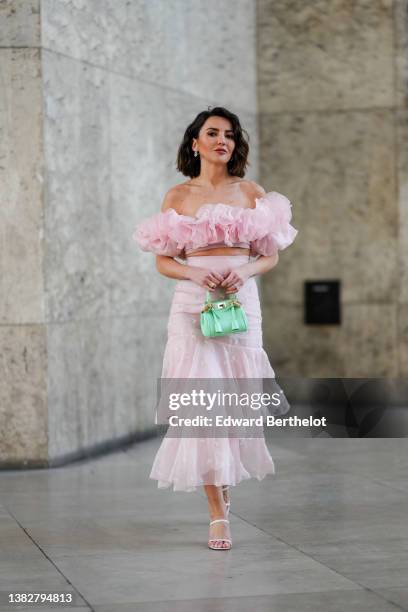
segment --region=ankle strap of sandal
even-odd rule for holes
[[[225,519],[217,519],[212,521],[211,520],[210,525],[211,525],[218,522],[224,522],[229,523],[229,520]]]

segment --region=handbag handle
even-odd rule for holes
[[[210,291],[207,288],[206,295],[206,303],[212,302],[211,297]],[[227,299],[231,299],[233,298],[237,299],[236,296],[236,292],[230,294]]]

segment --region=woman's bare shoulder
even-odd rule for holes
[[[266,194],[266,192],[264,188],[253,180],[245,180],[242,184],[242,186],[245,191],[248,195],[248,196],[252,198],[255,197],[260,197]]]
[[[253,209],[255,206],[255,198],[259,198],[265,195],[266,191],[263,187],[254,181],[244,179],[240,186],[242,191],[250,205]]]
[[[162,202],[161,211],[163,212],[169,208],[173,208],[179,213],[182,202],[186,196],[185,188],[183,188],[184,183],[182,184],[178,184],[172,187],[166,192]]]

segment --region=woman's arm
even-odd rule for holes
[[[179,263],[172,257],[167,256],[163,255],[156,255],[156,268],[160,274],[162,274],[167,277],[182,280],[190,280],[191,276],[191,267],[184,264]]]
[[[234,293],[241,288],[248,279],[252,276],[265,273],[277,265],[279,258],[278,252],[274,255],[270,256],[265,256],[261,255],[256,261],[244,264],[233,269],[223,281],[220,286],[224,289],[227,294]]]
[[[245,269],[249,276],[253,276],[267,272],[273,268],[277,265],[279,260],[279,256],[278,252],[271,256],[264,256],[262,255],[252,262],[251,261],[241,267]]]
[[[170,278],[181,280],[192,280],[201,286],[205,286],[208,280],[214,282],[222,280],[222,276],[215,272],[209,273],[203,275],[203,269],[182,264],[178,262],[172,257],[160,255],[156,255],[156,268],[158,272]],[[263,274],[276,266],[279,260],[279,256],[277,252],[274,256],[261,256],[255,261],[244,264],[235,269],[236,272],[240,272],[246,279],[259,274]],[[222,282],[220,286],[224,286]],[[214,278],[210,275],[214,275]]]
[[[190,280],[198,285],[207,289],[210,291],[215,291],[216,286],[218,286],[223,279],[223,277],[218,271],[200,267],[181,264],[174,260],[172,257],[160,255],[156,255],[156,267],[159,272],[160,273],[168,277],[181,280]]]

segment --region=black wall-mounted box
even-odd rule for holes
[[[339,325],[341,322],[340,299],[340,280],[309,280],[304,282],[304,290],[305,312],[304,320],[305,324],[326,325]]]

